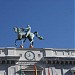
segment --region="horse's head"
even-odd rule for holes
[[[21,31],[21,29],[17,27],[15,27],[13,28],[16,33],[20,33]]]

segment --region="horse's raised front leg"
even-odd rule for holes
[[[17,46],[16,41],[20,39],[16,39],[15,42],[16,47]]]

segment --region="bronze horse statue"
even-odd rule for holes
[[[23,40],[22,46],[24,43],[26,41],[27,37],[30,42],[30,47],[33,47],[33,43],[34,43],[34,36],[36,36],[39,40],[44,40],[44,38],[42,36],[38,35],[38,32],[34,32],[33,34],[32,32],[29,32],[30,30],[26,28],[26,29],[23,28],[19,28],[19,27],[14,27],[14,31],[17,33],[17,39],[15,40],[15,44],[17,46],[16,41],[18,41],[18,40]],[[27,30],[26,29],[27,29]],[[29,32],[29,33],[28,32]]]

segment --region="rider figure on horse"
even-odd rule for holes
[[[26,29],[25,27],[26,37],[28,37],[29,33],[30,35],[31,29],[30,24],[29,26],[28,24]]]

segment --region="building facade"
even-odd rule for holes
[[[63,49],[47,48],[0,48],[0,75],[75,75],[75,49]]]

